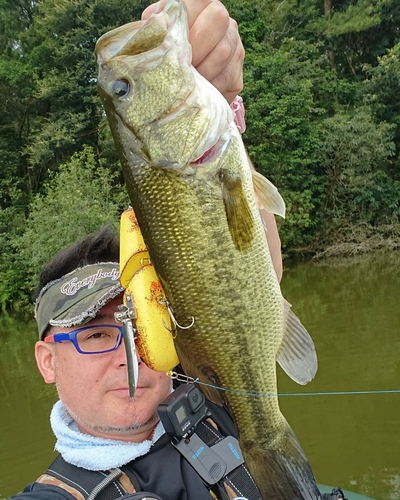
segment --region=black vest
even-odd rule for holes
[[[164,500],[211,500],[210,489],[182,455],[176,449],[171,443],[168,435],[164,434],[152,447],[146,455],[139,457],[120,468],[129,478],[136,491],[143,491],[155,493]],[[86,498],[91,491],[108,475],[110,471],[95,472],[82,469],[67,463],[59,456],[48,469],[45,474],[55,477],[76,488]],[[244,465],[234,470],[218,484],[213,486],[212,490],[218,499],[227,500],[231,497],[227,492],[226,485],[234,490],[236,496],[242,496],[252,500],[261,500],[260,495],[247,469]],[[203,441],[210,447],[224,436],[238,436],[230,415],[224,408],[207,401],[207,406],[211,412],[213,422],[217,425],[218,431],[208,422],[202,422],[196,432]],[[112,500],[120,497],[126,493],[117,481],[113,481],[96,496],[96,500]]]

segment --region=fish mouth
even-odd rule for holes
[[[163,44],[168,33],[174,25],[179,14],[179,3],[175,0],[170,0],[167,11],[165,7],[160,13],[151,15],[149,19],[132,22],[116,28],[102,35],[98,40],[96,44],[95,53],[99,64],[103,64],[113,59],[123,56],[136,56],[141,54],[150,52]]]
[[[227,147],[229,142],[229,138],[228,134],[223,134],[211,148],[207,149],[200,157],[190,163],[190,165],[196,166],[205,165],[212,163],[222,156]]]

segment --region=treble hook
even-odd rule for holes
[[[185,330],[189,329],[193,326],[195,322],[195,319],[192,315],[190,325],[186,326],[181,326],[177,321],[174,315],[173,309],[172,308],[167,298],[166,298],[158,300],[161,304],[166,306],[170,317],[173,324],[173,328],[172,330],[166,326],[164,321],[163,320],[164,327],[174,335],[176,336],[176,329],[177,327],[183,330]]]

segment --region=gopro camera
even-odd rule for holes
[[[205,397],[194,384],[182,384],[162,402],[158,407],[158,412],[164,427],[167,434],[178,439],[181,439],[192,434],[199,423],[209,415],[208,409],[205,405]]]

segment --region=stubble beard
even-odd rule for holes
[[[146,422],[142,423],[136,423],[134,422],[128,425],[123,427],[105,426],[95,425],[90,422],[86,421],[74,412],[63,402],[65,407],[68,412],[78,425],[83,427],[83,428],[91,430],[97,433],[106,434],[110,434],[110,439],[112,435],[124,435],[133,431],[137,431],[146,428],[150,429],[156,425],[159,421],[159,417],[157,413],[152,415]],[[60,399],[62,400],[61,396],[59,395]]]
[[[128,426],[124,427],[117,427],[109,426],[105,427],[99,426],[93,426],[93,430],[97,432],[105,433],[120,434],[125,434],[133,431],[140,430],[144,428],[150,428],[155,427],[159,420],[158,414],[155,414],[143,424],[132,424]]]

